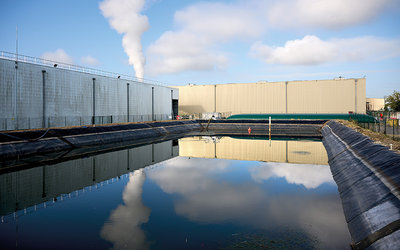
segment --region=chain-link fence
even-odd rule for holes
[[[400,128],[399,124],[400,120],[399,119],[383,118],[376,121],[378,122],[372,123],[359,123],[360,126],[367,129],[390,136],[394,139],[396,140],[400,140]]]
[[[16,126],[20,129],[36,129],[40,128],[61,127],[73,126],[92,125],[96,125],[116,123],[135,122],[140,122],[156,120],[170,120],[174,119],[172,115],[158,114],[154,114],[154,118],[151,114],[144,114],[142,115],[129,115],[129,117],[126,115],[104,116],[47,116],[43,121],[43,117],[36,117],[10,118],[0,118],[0,131],[4,130],[13,130]]]

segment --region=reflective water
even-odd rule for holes
[[[336,186],[331,176],[325,151],[320,141],[255,140],[226,137],[220,138],[193,137],[180,139],[178,143],[170,141],[128,149],[0,175],[0,192],[2,221],[0,225],[0,240],[2,248],[86,248],[173,249],[186,248],[205,249],[270,248],[348,248],[349,236]]]

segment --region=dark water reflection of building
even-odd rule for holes
[[[0,175],[0,194],[1,200],[0,211],[0,215],[6,215],[47,201],[51,201],[62,194],[68,194],[73,192],[122,175],[141,168],[178,156],[178,147],[176,142],[172,141],[167,141],[159,143],[147,145],[129,149],[102,154],[68,161],[52,165],[48,165],[4,174]]]

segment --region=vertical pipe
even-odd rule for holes
[[[286,107],[286,115],[288,112],[288,83],[286,80],[285,85],[285,93]]]
[[[288,140],[286,140],[286,163],[288,163]]]
[[[12,129],[18,129],[18,59],[16,59],[15,64],[15,82],[14,93],[15,91],[14,100],[13,110],[15,122],[14,123],[14,128]]]
[[[152,121],[154,121],[155,120],[154,115],[154,87],[152,87]]]
[[[129,172],[130,168],[130,159],[129,154],[129,152],[130,154],[129,149],[127,149],[127,169]]]
[[[92,161],[92,179],[94,183],[96,180],[96,173],[95,169],[96,167],[95,156],[93,156]]]
[[[174,115],[173,104],[173,90],[171,90],[171,115],[172,121],[174,119]]]
[[[355,79],[355,113],[357,113],[357,79]]]
[[[217,112],[216,109],[217,111],[216,106],[216,91],[217,85],[214,85],[214,112]]]
[[[271,140],[271,116],[269,116],[269,137]]]
[[[131,121],[129,119],[129,83],[127,83],[127,122]]]
[[[43,166],[42,169],[42,198],[46,197],[46,174],[45,170],[46,166]]]
[[[45,76],[46,70],[42,70],[42,128],[45,128],[46,126],[46,95],[45,86],[46,88],[45,81]]]
[[[155,160],[154,153],[154,144],[152,144],[152,162],[156,161]]]
[[[94,126],[95,122],[95,113],[96,115],[95,110],[95,82],[96,78],[92,78],[93,83],[92,86],[92,102],[93,100],[92,106],[93,110],[92,111],[92,123]]]
[[[215,160],[217,157],[216,150],[217,150],[216,143],[218,142],[214,141],[214,156]]]

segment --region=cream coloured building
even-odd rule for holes
[[[383,98],[366,98],[366,109],[370,111],[376,111],[383,110],[385,105],[384,100]]]
[[[352,79],[337,78],[332,80],[289,81],[283,82],[268,82],[202,85],[195,85],[191,84],[184,86],[175,86],[179,91],[179,115],[198,115],[205,112],[219,112],[226,116],[235,114],[248,113],[344,113],[352,112],[357,113],[366,113],[366,78]]]

